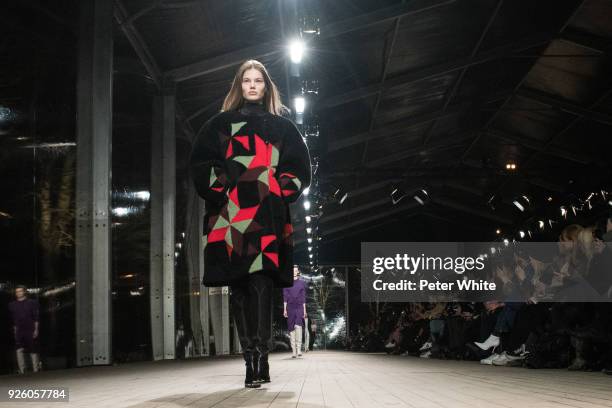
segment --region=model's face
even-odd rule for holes
[[[262,73],[258,70],[253,68],[245,71],[243,75],[242,84],[242,94],[244,99],[248,101],[259,101],[263,99],[265,92],[265,81]]]
[[[294,278],[294,279],[298,279],[300,274],[300,272],[298,268],[296,267],[295,266],[293,270]]]
[[[17,299],[20,299],[24,297],[25,296],[25,292],[23,288],[18,288],[16,289],[15,290],[15,295]]]

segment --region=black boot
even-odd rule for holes
[[[268,353],[266,352],[261,354],[259,358],[259,370],[258,381],[262,383],[267,383],[271,382],[269,374]]]
[[[256,349],[253,353],[253,382],[257,383],[261,382],[259,377],[260,365],[260,355],[259,353]]]
[[[246,370],[245,383],[245,387],[250,388],[259,388],[261,385],[258,383],[254,382],[253,358],[253,353],[245,351],[243,355],[245,362]]]

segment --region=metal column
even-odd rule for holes
[[[76,225],[76,350],[77,366],[110,364],[112,359],[112,347],[110,235],[110,184],[112,126],[113,18],[112,2],[104,0],[85,0],[80,3],[80,14],[77,92],[77,136]]]
[[[151,251],[150,255],[151,315],[151,328],[153,360],[175,359],[175,315],[174,311],[175,301],[174,285],[175,261],[175,191],[176,187],[175,176],[176,147],[175,130],[175,96],[173,90],[165,90],[163,95],[155,96],[153,103],[152,160],[151,169]]]
[[[204,258],[203,253],[204,249],[203,228],[204,206],[204,201],[198,197],[197,202],[197,214],[198,226],[197,230],[198,244],[198,259],[199,269],[198,267],[200,302],[200,307],[199,314],[201,323],[203,340],[204,355],[210,355],[210,329],[209,292],[208,288],[203,287],[201,283],[203,279],[204,265]]]
[[[230,349],[229,310],[229,288],[225,286],[223,287],[214,287],[208,288],[209,292],[209,302],[210,318],[212,324],[216,355],[226,355],[230,353]]]

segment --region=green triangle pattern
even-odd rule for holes
[[[224,218],[225,217],[219,216],[214,225],[213,230],[219,229],[225,227],[229,225],[229,221]]]
[[[277,148],[273,145],[271,145],[272,147],[271,161],[271,165],[276,167],[278,165],[279,159],[279,152]]]
[[[258,177],[258,180],[266,185],[268,185],[268,183],[269,175],[267,171],[263,171]]]
[[[217,181],[217,177],[214,171],[214,167],[211,167],[210,182],[209,187],[212,187],[215,182]]]
[[[233,136],[248,122],[239,122],[235,123],[231,123],[231,130],[232,136]]]
[[[259,253],[249,269],[249,273],[255,272],[259,271],[263,269],[262,262],[262,255],[263,254]]]
[[[226,232],[225,238],[225,242],[231,247],[233,247],[232,239],[231,234],[231,228],[228,228]]]
[[[255,156],[236,156],[231,159],[242,164],[243,165],[248,169]]]
[[[229,201],[228,199],[228,203],[227,207],[229,220],[231,220],[235,217],[239,210],[238,206],[230,199]]]
[[[232,223],[232,228],[234,228],[241,232],[243,234],[244,234],[246,230],[252,221],[253,220],[245,220],[234,223]]]

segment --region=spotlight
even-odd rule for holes
[[[312,231],[313,230],[309,227],[308,228],[307,226],[306,231],[309,235]]]
[[[519,201],[515,200],[514,199],[513,203],[522,213],[525,209],[521,203]]]
[[[562,215],[565,219],[567,216],[567,209],[563,206],[560,207],[561,217]]]
[[[521,230],[520,232],[519,230],[519,234],[520,238],[524,238],[525,236],[525,232]]]
[[[401,189],[400,188],[399,186],[395,186],[397,187],[393,187],[391,194],[392,203],[395,205],[396,204],[404,198],[406,197],[407,193]]]
[[[308,251],[311,252],[312,250],[312,246],[308,246]]]
[[[309,254],[309,257],[312,258],[313,258],[313,254]]]
[[[294,98],[294,103],[295,109],[297,114],[302,114],[304,113],[305,105],[305,98],[301,96]]]
[[[306,216],[305,219],[306,223],[310,223],[311,221],[311,216]]]
[[[345,190],[341,187],[337,187],[331,197],[333,200],[337,201],[341,204],[345,201],[349,194],[343,191]]]
[[[492,194],[489,198],[487,202],[487,205],[494,211],[501,202],[501,197],[495,194]]]
[[[531,201],[528,196],[524,195],[521,195],[513,200],[513,204],[522,212],[523,212],[528,208],[530,207],[531,203]]]
[[[506,238],[504,238],[503,242],[505,246],[508,246],[509,244],[509,240]]]
[[[308,243],[311,244],[312,242],[312,238],[307,238]]]
[[[505,168],[506,166],[506,170],[508,170],[512,171],[516,170],[517,166],[513,161],[509,161],[511,162],[507,162]]]
[[[348,197],[348,193],[346,193],[340,198],[339,203],[341,206],[347,198]]]
[[[291,41],[289,48],[290,57],[292,62],[296,64],[301,63],[305,48],[303,41],[296,40],[292,42]]]
[[[500,229],[496,229],[496,233],[497,235],[501,234],[501,230]]]
[[[304,205],[305,210],[309,210],[311,206],[311,205],[310,201],[306,200],[305,200],[303,205]]]
[[[544,230],[545,226],[545,224],[543,220],[539,220],[538,223],[539,228],[542,230]]]
[[[423,189],[419,191],[412,197],[421,205],[425,205],[425,203],[429,200],[429,196],[426,190]]]

